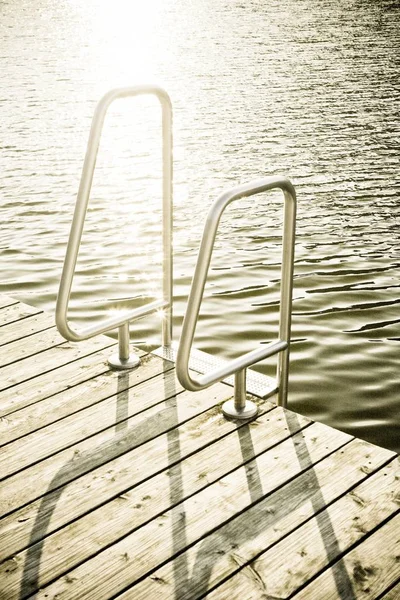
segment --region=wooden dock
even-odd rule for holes
[[[104,336],[76,345],[64,341],[55,330],[52,316],[2,295],[0,299],[0,480],[0,599],[5,600],[29,598],[67,600],[241,599],[399,599],[400,595],[400,473],[398,455],[261,400],[259,418],[249,423],[229,422],[221,415],[219,405],[232,395],[232,388],[222,383],[197,394],[184,391],[175,378],[174,364],[142,352],[142,366],[131,372],[111,372],[105,362],[116,342]]]

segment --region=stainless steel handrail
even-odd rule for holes
[[[211,207],[207,217],[192,283],[178,349],[176,368],[178,379],[185,388],[194,391],[203,389],[234,374],[235,378],[234,400],[224,404],[222,408],[226,416],[245,419],[255,415],[257,411],[256,404],[246,400],[246,367],[279,352],[277,372],[278,394],[278,404],[285,407],[287,402],[292,296],[296,209],[296,196],[294,187],[288,179],[274,176],[251,182],[234,188],[222,194]],[[284,192],[284,213],[282,245],[283,249],[282,259],[279,340],[270,344],[247,353],[204,375],[192,375],[189,371],[190,354],[207,276],[218,227],[223,212],[230,203],[240,198],[257,194],[279,187]]]
[[[172,108],[170,99],[166,91],[160,87],[152,85],[142,85],[111,90],[101,99],[96,108],[92,122],[76,203],[60,284],[56,307],[56,324],[60,334],[68,340],[76,342],[119,328],[119,354],[108,359],[111,366],[120,369],[131,368],[138,365],[140,361],[135,355],[130,356],[129,345],[129,322],[163,307],[165,316],[162,323],[163,346],[170,346],[172,337],[172,169]],[[89,326],[79,331],[72,328],[68,323],[67,314],[72,285],[84,224],[102,130],[106,113],[111,103],[117,99],[146,94],[155,95],[160,102],[162,109],[163,173],[163,298],[106,320],[99,324]]]

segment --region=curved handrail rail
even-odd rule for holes
[[[155,311],[162,307],[166,310],[162,325],[163,345],[170,345],[172,337],[172,106],[169,96],[163,88],[153,85],[141,85],[114,89],[105,94],[98,104],[93,117],[75,208],[60,284],[56,307],[56,325],[62,336],[71,341],[78,342],[119,327],[126,328],[119,332],[124,339],[123,346],[129,338],[128,322]],[[83,230],[102,130],[106,113],[111,103],[117,99],[145,94],[155,95],[160,102],[162,110],[163,164],[163,299],[155,301],[143,306],[110,318],[96,325],[89,326],[78,331],[70,326],[67,316],[73,278]]]
[[[283,406],[287,403],[288,374],[292,297],[296,207],[296,195],[294,187],[287,178],[273,176],[238,186],[222,194],[211,207],[207,217],[192,283],[180,338],[176,366],[177,376],[181,384],[187,389],[197,391],[224,379],[230,375],[235,374],[235,387],[239,388],[235,393],[235,400],[238,410],[244,410],[245,380],[245,368],[274,354],[280,353],[277,372],[278,388],[278,403]],[[202,376],[194,375],[189,372],[190,353],[217,231],[222,214],[228,205],[237,199],[261,193],[278,187],[284,192],[283,250],[281,280],[281,290],[279,340],[268,345],[249,352]]]

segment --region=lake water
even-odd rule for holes
[[[174,106],[175,284],[175,332],[178,337],[205,216],[213,200],[226,188],[274,173],[288,176],[297,188],[298,208],[289,406],[299,412],[400,452],[400,158],[400,3],[388,0],[169,0],[112,0],[12,0],[0,3],[0,145],[2,221],[0,242],[1,262],[0,291],[48,310],[53,310],[92,114],[98,100],[110,88],[153,81],[167,88]],[[79,324],[157,296],[160,289],[160,112],[156,100],[144,98],[115,102],[106,121],[74,286],[70,317]],[[276,337],[280,263],[281,196],[272,194],[235,203],[224,216],[214,255],[196,338],[197,348],[230,358]],[[160,343],[159,323],[154,316],[132,326],[132,339],[148,344]],[[272,360],[258,369],[273,374]]]

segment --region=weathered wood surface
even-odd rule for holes
[[[70,411],[64,418],[61,410],[60,419],[46,426],[47,414],[42,418],[41,403],[23,411],[33,413],[33,415],[26,415],[27,423],[31,430],[31,435],[22,437],[8,444],[3,450],[0,456],[0,467],[1,479],[24,468],[104,429],[115,426],[120,422],[175,394],[179,388],[173,373],[164,377],[155,377],[165,370],[172,369],[173,363],[165,363],[156,357],[145,358],[142,360],[142,368],[136,370],[134,374],[109,372],[90,381],[75,387],[72,393],[63,393],[72,402],[64,406],[64,411]],[[10,435],[18,437],[19,418],[14,422],[19,413],[14,413],[5,419],[6,423],[4,427],[6,436],[10,439]],[[89,395],[91,404],[75,412],[73,401],[76,396],[81,400]],[[116,415],[116,396],[119,396],[120,409]],[[52,397],[53,403],[57,404],[57,397]],[[135,383],[130,381],[131,377]]]
[[[312,461],[316,461],[347,441],[350,437],[344,434],[339,441],[336,432],[317,423],[249,462],[247,467],[241,467],[217,480],[183,502],[179,502],[184,492],[184,479],[183,464],[179,464],[175,474],[179,487],[170,503],[177,506],[173,509],[162,513],[158,491],[173,486],[174,472],[164,473],[164,482],[161,487],[157,477],[133,492],[133,501],[120,502],[113,520],[117,529],[116,533],[109,533],[110,521],[106,518],[102,519],[102,510],[98,510],[98,517],[89,515],[94,527],[82,526],[78,520],[64,532],[53,534],[41,547],[41,568],[37,583],[41,586],[46,585],[49,577],[61,575],[63,571],[84,560],[86,553],[93,554],[103,547],[103,551],[69,572],[72,581],[59,580],[44,589],[52,596],[75,598],[94,598],[100,600],[120,591],[177,552],[244,510],[256,500],[248,484],[251,470],[257,474],[260,484],[257,494],[261,497],[283,484],[292,476],[302,471],[302,466],[296,459],[296,440],[299,446],[305,443],[309,449]],[[215,460],[223,473],[229,471],[230,454],[213,453],[208,463],[201,461],[201,467],[207,476],[208,468]],[[1,591],[10,595],[13,588],[12,574],[19,580],[19,573],[17,568],[7,578],[7,572],[0,572],[0,579],[6,586]],[[122,532],[127,533],[130,529],[135,530],[121,540]],[[110,534],[117,542],[110,546]],[[192,471],[189,467],[187,475],[190,481]],[[152,520],[146,524],[147,511]],[[108,522],[100,529],[98,525],[103,522]],[[240,442],[236,451],[241,454]],[[228,440],[235,440],[235,436],[229,436]],[[274,477],[270,476],[273,465]],[[20,563],[25,564],[26,560],[21,559]],[[109,519],[114,511],[110,510]],[[13,559],[18,562],[18,556]]]
[[[395,454],[260,400],[259,418],[249,423],[227,421],[221,415],[219,404],[232,395],[232,389],[222,383],[200,393],[185,392],[176,380],[172,363],[151,355],[143,356],[141,368],[127,373],[110,372],[106,360],[115,342],[103,336],[78,345],[60,340],[48,315],[8,298],[0,297],[0,496],[0,597],[5,600],[29,598],[67,600],[119,598],[123,600],[143,599],[247,598],[350,599],[383,597],[392,600],[398,597],[400,572],[400,469]]]
[[[337,567],[342,567],[348,575],[354,596],[372,600],[378,598],[390,585],[398,580],[400,576],[400,514],[398,514],[378,529],[360,545],[355,547],[352,551],[344,555]],[[329,569],[293,598],[297,600],[318,600],[320,596],[320,590],[324,589],[324,600],[336,600],[342,598],[334,574],[334,569]]]
[[[131,388],[173,368],[173,363],[163,362],[150,354],[142,358],[141,368],[133,371],[119,373],[110,371],[100,374],[95,378],[76,385],[41,401],[20,409],[9,414],[2,420],[2,427],[1,444],[8,443],[21,437],[31,432],[37,432],[31,439],[47,435],[51,430],[47,429],[40,434],[38,430],[88,408],[99,403],[97,410],[101,412],[101,417],[105,417],[106,405],[100,402],[117,394],[121,395]],[[91,408],[92,414],[84,413],[77,419],[81,422],[88,418],[96,418],[96,410]],[[133,401],[133,394],[131,398],[124,397],[124,401]],[[137,406],[138,410],[143,410],[145,406]],[[43,444],[44,439],[39,439],[38,443]],[[53,435],[58,435],[56,430]]]
[[[13,305],[22,304],[17,300],[15,299],[2,294],[0,296],[0,309],[8,306]],[[30,307],[34,310],[37,310],[33,308],[35,307]],[[39,312],[41,310],[37,309],[38,313]]]
[[[10,387],[29,380],[35,377],[40,373],[46,373],[98,350],[115,345],[114,339],[103,337],[88,340],[83,344],[77,344],[70,342],[65,342],[58,345],[54,345],[47,350],[43,350],[38,354],[34,354],[19,361],[17,364],[13,363],[1,368],[0,375],[0,391]],[[13,394],[13,390],[8,393]]]
[[[55,488],[59,487],[140,445],[190,419],[230,397],[231,392],[229,387],[222,384],[207,391],[192,394],[185,392],[126,420],[125,425],[120,429],[117,424],[79,442],[68,448],[49,457],[14,475],[3,480],[0,487],[0,514],[7,514],[12,508],[17,508]],[[146,457],[141,456],[142,464],[146,463]]]
[[[47,399],[51,404],[51,397],[65,390],[71,389],[77,384],[91,379],[109,371],[107,360],[111,353],[115,351],[116,345],[113,340],[106,338],[105,345],[106,349],[76,359],[72,358],[72,362],[60,365],[59,367],[46,372],[42,372],[30,379],[0,391],[0,416],[5,416],[23,408]]]
[[[30,315],[22,321],[16,321],[2,325],[0,331],[0,346],[3,346],[17,340],[20,340],[35,333],[54,327],[54,319],[46,313],[35,314]],[[3,311],[0,310],[0,316]]]
[[[174,430],[149,441],[142,446],[142,454],[132,450],[64,486],[47,494],[45,507],[40,499],[21,508],[0,521],[0,538],[4,543],[3,551],[0,555],[0,561],[5,558],[69,522],[113,498],[128,500],[132,494],[126,493],[129,489],[166,470],[186,458],[185,467],[192,470],[190,476],[197,488],[204,487],[210,483],[210,477],[217,478],[223,467],[216,462],[213,472],[210,468],[205,475],[202,463],[214,454],[219,454],[224,450],[227,441],[226,434],[237,428],[237,424],[223,419],[218,419],[218,426],[215,425],[219,409],[212,408],[179,426],[179,439],[173,442]],[[286,423],[280,414],[274,411],[270,414],[261,413],[260,424],[269,419],[274,427],[274,433],[267,438],[259,427],[255,438],[262,436],[258,444],[260,448],[265,448],[288,435]],[[297,424],[297,431],[310,424],[306,419],[300,418]],[[239,454],[232,457],[231,467],[241,465],[241,458]],[[146,457],[147,466],[144,471],[142,455]],[[36,531],[32,534],[32,522],[36,522]],[[272,411],[273,405],[266,405],[267,411]],[[53,501],[54,496],[59,496],[58,502]]]
[[[34,333],[24,338],[23,341],[18,339],[6,345],[0,346],[0,367],[17,363],[28,357],[32,357],[48,349],[62,345],[65,341],[60,335],[55,327]],[[18,371],[20,366],[14,365],[14,370]]]
[[[22,332],[25,324],[20,323],[21,320],[32,315],[41,313],[40,309],[35,308],[28,305],[7,299],[0,298],[0,326],[4,326],[4,325],[17,322],[20,329]],[[54,325],[54,320],[51,324]],[[51,319],[50,315],[47,317]],[[3,339],[1,335],[0,340]]]
[[[400,515],[398,514],[381,526],[370,536],[336,562],[320,576],[307,585],[297,594],[289,597],[295,600],[378,600],[398,600],[399,585],[384,594],[387,589],[400,578],[400,562],[398,558],[400,553]],[[270,596],[264,587],[263,581],[256,570],[252,570],[251,565],[241,571],[223,585],[205,596],[208,600],[221,600],[226,597],[235,600],[261,600],[274,600],[278,597]],[[291,555],[285,557],[289,572]],[[117,598],[125,600],[125,594]],[[285,595],[278,598],[289,598]],[[161,588],[163,582],[158,582]]]
[[[390,515],[398,509],[393,492],[399,489],[394,476],[400,472],[398,464],[390,463],[390,467],[381,469],[388,457],[385,449],[371,459],[370,445],[359,440],[353,440],[337,452],[331,455],[238,517],[173,560],[121,596],[125,600],[152,598],[174,598],[176,580],[186,582],[180,593],[180,599],[197,598],[229,577],[237,573],[224,587],[225,597],[246,598],[247,581],[254,587],[255,595],[265,593],[268,597],[285,598],[302,583],[325,565],[328,557],[332,560],[338,545],[344,537],[339,527],[332,528],[333,519],[323,508],[345,493],[349,494],[348,502],[354,511],[354,495],[347,491],[359,482],[364,482],[360,487],[367,484],[370,493],[376,492],[381,481],[387,486],[381,500],[388,500],[388,506],[382,506],[377,500],[379,493],[372,500],[372,508],[383,513],[378,515],[383,519],[386,512]],[[343,498],[333,505],[339,517],[350,522],[349,532],[354,523],[356,536],[361,535],[363,520],[358,523],[357,514],[354,522],[341,512],[344,502]],[[342,460],[347,464],[346,474],[341,469]],[[368,472],[375,473],[376,481],[368,476]],[[309,521],[318,510],[320,515]],[[316,536],[308,538],[311,530]],[[217,592],[210,597],[219,598]],[[309,452],[303,447],[303,454]],[[369,485],[370,479],[374,485]],[[368,532],[368,526],[363,534]]]
[[[398,600],[400,597],[400,581],[399,581],[388,591],[381,597],[381,600]]]

